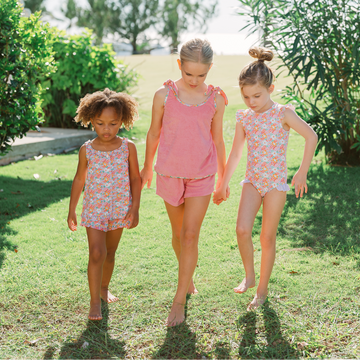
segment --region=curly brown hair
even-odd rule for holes
[[[275,75],[273,71],[264,61],[271,61],[274,55],[272,51],[268,49],[260,47],[252,47],[249,51],[250,56],[257,59],[257,60],[249,64],[244,68],[242,70],[239,76],[239,84],[241,89],[246,85],[254,85],[258,83],[264,87],[269,88],[272,84],[275,79]]]
[[[138,117],[138,112],[137,108],[138,104],[134,98],[127,94],[119,92],[112,91],[106,87],[106,90],[94,92],[94,93],[85,95],[80,101],[80,103],[77,109],[77,114],[74,120],[81,123],[84,127],[88,127],[91,120],[100,115],[105,108],[109,107],[113,107],[115,111],[125,128],[129,130]]]

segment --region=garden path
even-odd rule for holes
[[[30,158],[36,156],[61,153],[70,151],[79,147],[86,141],[95,137],[96,133],[90,130],[53,128],[48,127],[46,128],[41,128],[41,132],[33,131],[29,131],[25,137],[21,138],[16,138],[12,145],[10,152],[0,158],[0,165],[5,165],[13,162]]]

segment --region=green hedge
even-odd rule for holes
[[[73,121],[80,99],[87,94],[98,90],[102,90],[107,87],[115,91],[123,91],[127,92],[130,88],[137,84],[138,76],[136,72],[127,68],[123,63],[115,59],[111,44],[104,44],[102,47],[92,46],[93,40],[90,29],[81,35],[70,36],[63,32],[54,32],[54,42],[53,47],[55,60],[57,67],[57,71],[45,79],[42,85],[43,87],[42,98],[46,121],[44,126],[50,126],[66,128],[76,128],[81,126]]]
[[[24,136],[31,129],[35,129],[37,125],[43,121],[41,103],[39,95],[41,87],[40,82],[44,76],[49,77],[55,69],[53,65],[51,37],[47,37],[49,26],[40,21],[40,13],[35,14],[28,18],[21,18],[22,7],[14,0],[0,0],[0,7],[0,155],[4,155],[10,149],[11,143],[15,138]]]

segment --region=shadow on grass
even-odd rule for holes
[[[198,354],[196,352],[196,333],[193,333],[185,322],[177,326],[167,328],[166,337],[163,344],[159,350],[151,357],[154,359],[194,359],[198,358]]]
[[[51,204],[59,201],[62,199],[70,196],[71,187],[72,181],[66,180],[55,180],[48,182],[44,182],[37,180],[24,180],[20,178],[9,177],[0,175],[0,187],[3,191],[0,192],[0,266],[1,269],[5,256],[4,249],[14,251],[18,246],[8,240],[8,236],[18,234],[11,227],[11,221],[18,218],[25,216],[32,212],[45,208]]]
[[[103,319],[100,321],[94,321],[88,320],[87,327],[85,331],[76,339],[71,339],[63,344],[60,353],[56,358],[63,359],[98,359],[121,358],[125,358],[126,354],[125,346],[125,342],[117,339],[110,338],[108,331],[108,319],[109,315],[108,304],[102,301],[102,309]],[[55,347],[50,346],[44,354],[43,359],[54,359]]]
[[[298,359],[300,356],[295,346],[292,346],[283,336],[281,330],[280,322],[275,310],[271,308],[268,301],[261,307],[264,323],[264,329],[267,346],[257,344],[256,339],[259,333],[261,337],[261,329],[257,329],[256,324],[257,316],[255,311],[248,312],[237,320],[237,327],[243,329],[243,337],[239,345],[239,357],[248,359],[263,358],[288,359]]]
[[[196,352],[196,333],[192,332],[186,323],[187,314],[188,308],[188,302],[192,296],[188,293],[186,297],[185,314],[185,321],[177,326],[167,328],[166,337],[163,344],[157,352],[153,354],[152,358],[155,359],[194,359],[198,357],[198,355]]]
[[[346,255],[360,252],[360,167],[334,167],[321,164],[312,167],[309,172],[308,177],[308,194],[306,194],[307,205],[301,205],[295,196],[289,196],[286,207],[284,217],[279,230],[288,233],[294,241],[294,247],[310,246],[318,252],[329,252],[333,254]],[[295,212],[299,211],[299,217],[290,221],[286,221],[286,213],[294,208]],[[292,173],[297,169],[290,169]]]
[[[329,252],[334,255],[360,254],[360,167],[337,167],[321,164],[312,166],[309,171],[307,180],[308,192],[303,199],[297,199],[294,194],[294,188],[289,192],[282,216],[278,228],[279,233],[291,240],[294,248],[311,247],[318,253]],[[261,227],[261,217],[257,217],[255,221],[257,230],[256,235]],[[288,168],[290,174],[294,174],[299,168]],[[289,176],[288,182],[289,184],[293,176]]]

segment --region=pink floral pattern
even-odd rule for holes
[[[129,226],[129,221],[123,221],[131,205],[131,193],[130,188],[128,159],[129,155],[128,144],[128,140],[123,137],[121,147],[112,151],[100,151],[93,149],[90,139],[86,144],[86,156],[88,163],[88,170],[83,201],[83,207],[81,225],[93,228],[98,229],[100,224],[112,222],[114,220],[121,220],[115,222],[118,228]]]
[[[252,109],[240,110],[236,113],[237,122],[241,123],[245,131],[247,142],[247,165],[244,183],[250,182],[259,192],[262,197],[268,192],[275,188],[281,191],[285,191],[289,190],[287,183],[287,176],[286,153],[289,135],[289,131],[284,130],[281,123],[286,108],[295,109],[290,105],[282,105],[275,103],[270,109],[263,113],[255,113]]]

